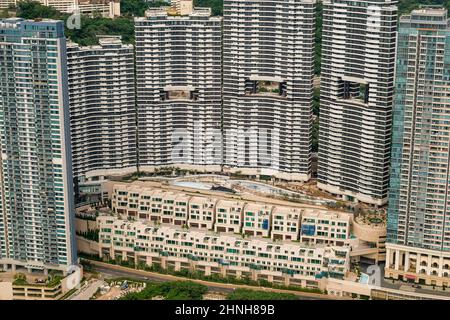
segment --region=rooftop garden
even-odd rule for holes
[[[40,286],[40,287],[44,286],[50,288],[54,287],[60,284],[63,277],[59,275],[54,275],[52,274],[48,276],[45,280],[43,280],[36,278],[34,283],[30,281],[28,281],[26,274],[22,273],[17,273],[14,277],[13,285],[20,286]]]

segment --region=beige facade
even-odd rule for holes
[[[384,261],[384,254],[385,228],[367,223],[360,219],[354,220],[349,213],[312,208],[300,208],[249,201],[239,201],[204,195],[190,195],[186,192],[173,189],[169,190],[153,186],[147,186],[142,182],[129,184],[123,183],[114,183],[107,191],[111,198],[113,212],[118,213],[121,217],[136,220],[152,221],[155,225],[164,224],[184,226],[205,231],[212,230],[216,232],[235,233],[269,238],[273,240],[290,241],[297,241],[313,244],[348,245],[352,247],[351,256],[357,260],[362,256],[378,261]]]
[[[365,218],[361,216],[352,217],[352,234],[358,239],[353,249],[355,256],[361,256],[373,260],[377,263],[386,260],[386,224],[384,220],[379,223],[374,223],[372,217]]]
[[[389,288],[366,284],[362,284],[358,282],[338,279],[332,278],[327,279],[326,288],[328,295],[331,295],[345,298],[358,299],[385,300],[450,300],[450,296],[431,294],[426,294],[412,291],[408,291]]]
[[[271,238],[274,240],[298,240],[300,232],[300,225],[301,215],[304,211],[303,209],[283,207],[278,206],[273,209],[272,218],[272,229]]]
[[[219,200],[216,206],[216,220],[214,228],[215,232],[226,232],[241,233],[242,224],[243,218],[243,212],[244,202],[225,200]]]
[[[178,225],[183,225],[187,224],[188,216],[188,205],[189,197],[181,193],[177,193],[155,189],[147,188],[141,188],[137,186],[128,187],[125,185],[118,185],[113,187],[112,202],[113,211],[121,215],[137,219],[144,219],[153,221],[156,223],[168,223]]]
[[[207,275],[216,273],[225,276],[247,277],[257,281],[261,279],[285,285],[297,285],[307,287],[320,287],[321,277],[325,274],[335,277],[343,278],[348,270],[350,248],[346,247],[320,246],[311,246],[299,243],[282,243],[260,238],[243,238],[232,233],[218,234],[212,232],[196,231],[186,231],[174,226],[167,226],[155,227],[143,222],[130,222],[107,216],[102,216],[97,218],[100,226],[100,243],[99,254],[102,258],[132,261],[136,264],[159,265],[164,268],[172,268],[176,270],[186,269],[195,270]]]
[[[87,239],[80,236],[76,236],[77,249],[79,253],[80,252],[91,255],[97,255],[99,251],[99,246],[98,242],[93,241]]]
[[[324,243],[338,245],[344,245],[344,244],[350,236],[351,215],[346,213],[329,212],[324,210],[317,210],[315,211],[309,211],[304,213],[301,220],[302,230],[300,240],[301,242],[314,243]]]
[[[386,243],[386,259],[385,278],[399,279],[422,284],[449,287],[450,283],[450,252],[438,251]]]
[[[121,16],[120,5],[120,0],[78,0],[77,3],[76,9],[78,9],[80,13],[88,15],[92,15],[100,13],[104,17],[113,18]]]
[[[217,199],[213,198],[199,197],[193,196],[189,201],[189,216],[188,223],[189,227],[196,228],[205,229],[210,230],[214,228],[215,216],[215,207]]]
[[[73,275],[66,276],[52,284],[39,283],[34,280],[46,281],[48,276],[46,273],[31,273],[21,270],[20,273],[25,276],[25,283],[16,281],[15,277],[19,271],[19,270],[15,271],[7,271],[3,273],[0,273],[0,300],[58,300],[71,290],[71,288],[74,288],[73,279],[74,281]],[[83,273],[81,266],[78,269],[79,273],[79,279],[81,280]]]
[[[174,7],[180,15],[188,15],[193,13],[193,1],[191,0],[172,0],[171,3],[172,7]]]
[[[57,299],[63,295],[61,284],[49,288],[44,286],[38,286],[16,285],[12,284],[12,292],[13,300],[53,300]]]
[[[268,205],[264,204],[252,203],[247,203],[243,210],[243,227],[242,232],[247,235],[259,236],[266,237],[270,237],[271,223],[273,206]]]
[[[90,230],[94,230],[98,229],[97,223],[96,221],[78,218],[76,218],[74,219],[75,225],[75,231],[78,232],[86,232]]]

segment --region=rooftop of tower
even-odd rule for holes
[[[405,15],[400,18],[401,25],[405,26],[405,25],[413,28],[426,29],[450,29],[450,21],[448,18],[448,10],[440,6],[422,6],[421,8],[413,10],[409,15]]]
[[[194,8],[190,11],[180,11],[174,7],[170,7],[169,6],[165,7],[151,8],[147,10],[146,9],[145,16],[146,18],[150,17],[165,16],[177,18],[181,17],[196,16],[204,16],[208,17],[211,16],[211,8]]]
[[[82,50],[102,49],[106,46],[110,46],[127,48],[131,48],[134,46],[131,44],[123,44],[121,35],[97,35],[98,40],[98,44],[86,46],[82,46],[70,40],[68,40],[67,45],[68,48],[78,47]]]
[[[9,37],[16,37],[22,35],[37,37],[48,37],[53,38],[60,37],[64,37],[64,22],[60,20],[48,19],[36,19],[32,20],[20,18],[7,18],[5,19],[0,19],[0,27],[1,31],[0,33]]]
[[[193,8],[193,0],[171,0],[171,6],[157,7],[148,9],[145,13],[145,17],[165,16],[172,17],[195,16],[211,16],[211,8]]]
[[[100,45],[105,44],[121,44],[122,42],[121,38],[123,38],[119,35],[98,35],[99,43]]]
[[[14,17],[10,18],[0,19],[0,25],[3,27],[7,26],[10,27],[18,27],[20,24],[25,23],[29,24],[42,23],[42,24],[47,23],[54,24],[59,22],[62,23],[62,21],[61,20],[57,20],[45,18],[38,18],[33,20],[29,19],[26,19],[18,17]]]
[[[447,16],[447,9],[443,7],[437,6],[422,6],[421,8],[413,10],[411,13],[411,15],[422,15],[424,14],[429,16],[433,15],[440,16]]]

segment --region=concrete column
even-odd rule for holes
[[[397,250],[395,252],[395,267],[394,269],[398,271],[399,269],[400,256],[400,252],[401,251]]]
[[[11,265],[11,271],[15,272],[16,270],[16,265],[12,264]]]
[[[432,255],[430,254],[428,254],[427,259],[427,270],[426,274],[428,275],[432,274],[430,272],[431,263],[432,259]]]
[[[385,264],[386,268],[390,268],[391,258],[391,249],[387,249],[386,252],[386,259]]]
[[[284,283],[285,286],[288,287],[290,283],[290,276],[285,276],[284,279],[285,280]]]
[[[181,269],[181,262],[177,261],[175,261],[175,271],[180,271]]]
[[[409,262],[409,253],[407,250],[405,253],[405,260],[404,271],[407,272],[409,268],[410,263]]]
[[[221,268],[221,276],[225,278],[227,275],[227,267],[223,266]]]
[[[443,256],[442,255],[439,259],[439,263],[438,276],[441,277],[442,277],[443,270],[443,266],[444,262]]]
[[[209,266],[205,266],[205,276],[207,276],[211,275],[211,267]]]
[[[421,254],[419,253],[417,253],[416,268],[416,274],[419,274],[420,270],[420,266]]]
[[[44,269],[44,275],[48,276],[48,269]]]

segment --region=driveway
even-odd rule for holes
[[[101,280],[94,280],[81,288],[81,289],[76,295],[69,299],[72,300],[88,300],[96,293],[99,288],[105,284],[105,282]]]

